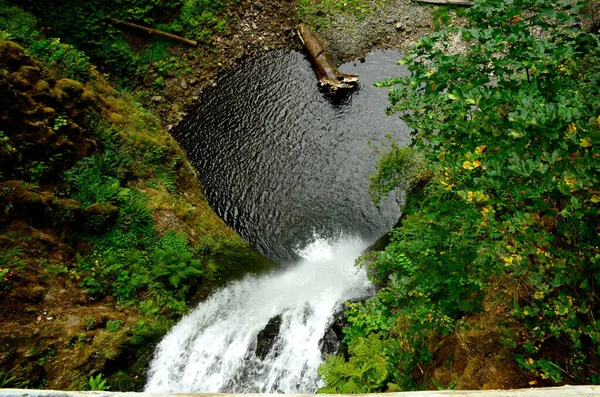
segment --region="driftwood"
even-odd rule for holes
[[[309,54],[311,61],[319,79],[319,83],[323,86],[327,87],[330,91],[335,92],[340,89],[349,89],[356,85],[358,81],[358,75],[341,73],[331,59],[331,58],[321,42],[314,32],[306,24],[300,24],[298,27],[299,36]]]
[[[108,21],[116,25],[130,28],[143,31],[151,35],[156,35],[168,38],[172,40],[176,41],[192,46],[196,47],[198,42],[179,36],[175,35],[162,31],[150,28],[133,23],[120,20],[113,18],[107,18]]]
[[[417,2],[433,4],[440,5],[457,5],[468,6],[472,6],[474,5],[473,1],[469,0],[412,0],[413,2]]]

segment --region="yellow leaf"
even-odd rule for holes
[[[591,201],[594,203],[596,203],[600,202],[600,196],[596,195],[594,195],[591,197]]]
[[[528,382],[530,386],[531,385],[532,386],[537,384],[537,381],[536,380],[532,380]]]
[[[585,138],[580,140],[581,143],[579,144],[583,147],[588,147],[592,146],[592,143],[590,138]]]
[[[474,168],[476,168],[480,166],[481,165],[481,161],[477,160],[476,160],[472,162],[474,163],[473,164]]]
[[[467,161],[463,162],[463,168],[467,170],[472,170],[474,168],[472,163],[470,161]]]
[[[532,365],[533,363],[534,365],[534,360],[532,358],[528,358],[528,363]]]

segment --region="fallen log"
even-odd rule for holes
[[[298,27],[299,36],[308,53],[319,80],[320,85],[328,88],[331,92],[335,92],[340,89],[348,89],[354,87],[358,81],[358,75],[352,74],[345,74],[339,71],[321,42],[314,32],[306,24],[300,24]]]
[[[473,1],[469,0],[412,0],[413,2],[417,2],[433,4],[440,5],[457,5],[468,6],[472,6],[474,5]]]
[[[162,31],[150,28],[144,26],[129,22],[123,21],[110,17],[106,19],[115,25],[120,26],[126,27],[134,29],[143,31],[151,35],[156,35],[168,38],[172,40],[180,42],[190,46],[196,47],[197,43],[196,41]]]

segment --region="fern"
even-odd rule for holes
[[[380,338],[378,334],[371,334],[367,337],[357,338],[350,342],[349,351],[351,357],[349,361],[345,361],[344,358],[336,356],[328,356],[325,364],[321,365],[318,370],[319,374],[325,381],[327,386],[320,388],[319,393],[335,394],[340,393],[348,394],[369,393],[380,389],[385,385],[389,375],[385,343]]]

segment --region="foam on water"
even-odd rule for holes
[[[160,343],[150,368],[146,391],[154,392],[313,393],[319,385],[317,369],[323,360],[319,345],[335,313],[345,301],[366,296],[371,287],[364,270],[357,269],[353,263],[367,245],[362,240],[346,237],[334,242],[319,238],[299,252],[301,259],[297,264],[284,271],[261,277],[248,277],[221,290],[182,319]],[[262,360],[255,355],[257,336],[273,316],[282,315],[280,333],[268,355]]]

